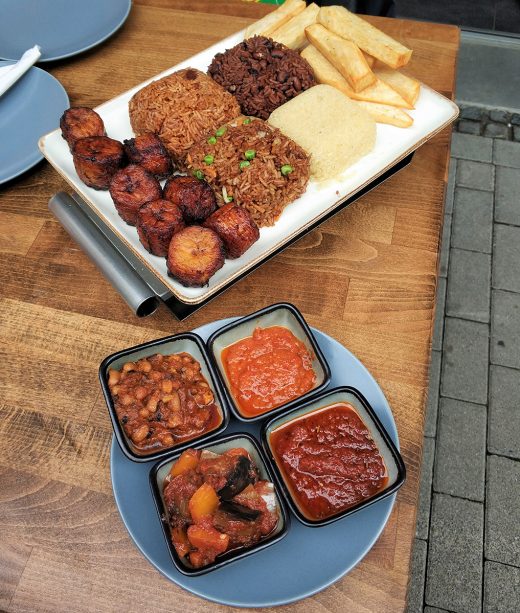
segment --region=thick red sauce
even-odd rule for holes
[[[298,418],[274,430],[270,436],[270,443],[273,454],[296,503],[305,517],[311,520],[321,520],[334,515],[372,497],[386,486],[388,480],[386,466],[367,428],[353,407],[346,403],[338,403]]]
[[[282,405],[304,394],[315,386],[316,376],[312,366],[312,357],[304,344],[288,329],[280,326],[273,326],[264,329],[257,327],[252,336],[241,340],[222,350],[222,361],[233,396],[240,412],[247,417],[257,416]]]

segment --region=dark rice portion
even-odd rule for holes
[[[302,148],[275,128],[261,120],[248,118],[248,125],[243,125],[244,117],[227,125],[224,135],[215,138],[216,143],[211,145],[206,137],[194,145],[187,153],[186,160],[188,171],[194,174],[202,172],[206,181],[214,187],[219,207],[231,198],[234,203],[247,209],[259,227],[273,225],[281,214],[285,206],[299,197],[305,191],[309,178],[309,157]],[[249,165],[241,169],[240,162],[246,161],[245,151],[255,151],[254,159],[249,160]],[[286,165],[291,166],[293,171],[283,176],[281,168]],[[213,159],[210,165],[203,160],[211,155]]]
[[[244,114],[267,119],[272,111],[305,90],[316,84],[311,67],[297,52],[267,37],[255,36],[241,42],[234,47],[216,55],[209,67],[208,73],[213,79],[236,97]]]

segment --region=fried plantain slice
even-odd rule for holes
[[[158,256],[166,257],[168,253],[168,248],[173,235],[177,232],[184,228],[184,222],[180,208],[175,204],[163,199],[149,201],[138,209],[136,225],[139,237],[144,247],[151,253]]]
[[[218,235],[211,229],[198,226],[189,226],[176,233],[171,240],[168,251],[167,264],[169,274],[181,282],[186,287],[201,287],[207,284],[212,275],[223,266],[225,250],[222,242]]]
[[[172,172],[172,161],[167,151],[159,137],[150,131],[134,138],[123,141],[126,154],[130,163],[134,163],[139,165],[159,179],[164,179]]]
[[[96,111],[87,107],[71,107],[64,112],[60,119],[60,126],[63,137],[67,142],[71,151],[76,141],[82,138],[97,136],[105,136],[106,133],[103,121]]]
[[[131,225],[135,225],[137,218],[137,212],[142,205],[152,200],[160,199],[162,195],[162,191],[159,183],[157,179],[143,168],[135,164],[131,164],[116,173],[110,183],[109,189],[117,211],[124,221]]]
[[[165,185],[164,190],[164,198],[178,205],[181,208],[186,224],[202,221],[215,211],[217,207],[215,195],[212,188],[206,181],[189,176],[176,176],[169,179]]]
[[[254,243],[259,239],[259,230],[250,213],[245,209],[233,203],[228,203],[218,209],[208,217],[204,223],[204,227],[210,228],[216,232],[224,243],[228,258],[239,258]]]
[[[81,180],[87,185],[95,189],[102,190],[108,189],[111,180],[114,175],[123,164],[124,156],[124,151],[123,146],[120,142],[105,136],[93,136],[79,139],[75,143],[72,150],[74,166]]]

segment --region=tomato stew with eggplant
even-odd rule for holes
[[[183,452],[173,465],[163,484],[163,498],[167,510],[172,542],[181,561],[189,568],[201,568],[213,562],[219,554],[254,545],[274,532],[278,523],[280,511],[273,484],[260,478],[258,469],[248,452],[243,448],[231,448],[220,455],[207,450],[189,449]]]
[[[216,404],[213,392],[202,373],[200,364],[188,352],[169,355],[158,354],[132,362],[126,362],[120,370],[110,369],[108,373],[108,384],[114,403],[118,418],[126,434],[135,447],[142,452],[152,452],[171,447],[181,442],[189,440],[216,429],[222,422],[223,416]]]

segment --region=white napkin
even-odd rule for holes
[[[26,51],[20,59],[19,61],[12,65],[0,67],[0,97],[41,57],[41,49],[37,44],[34,47]]]

